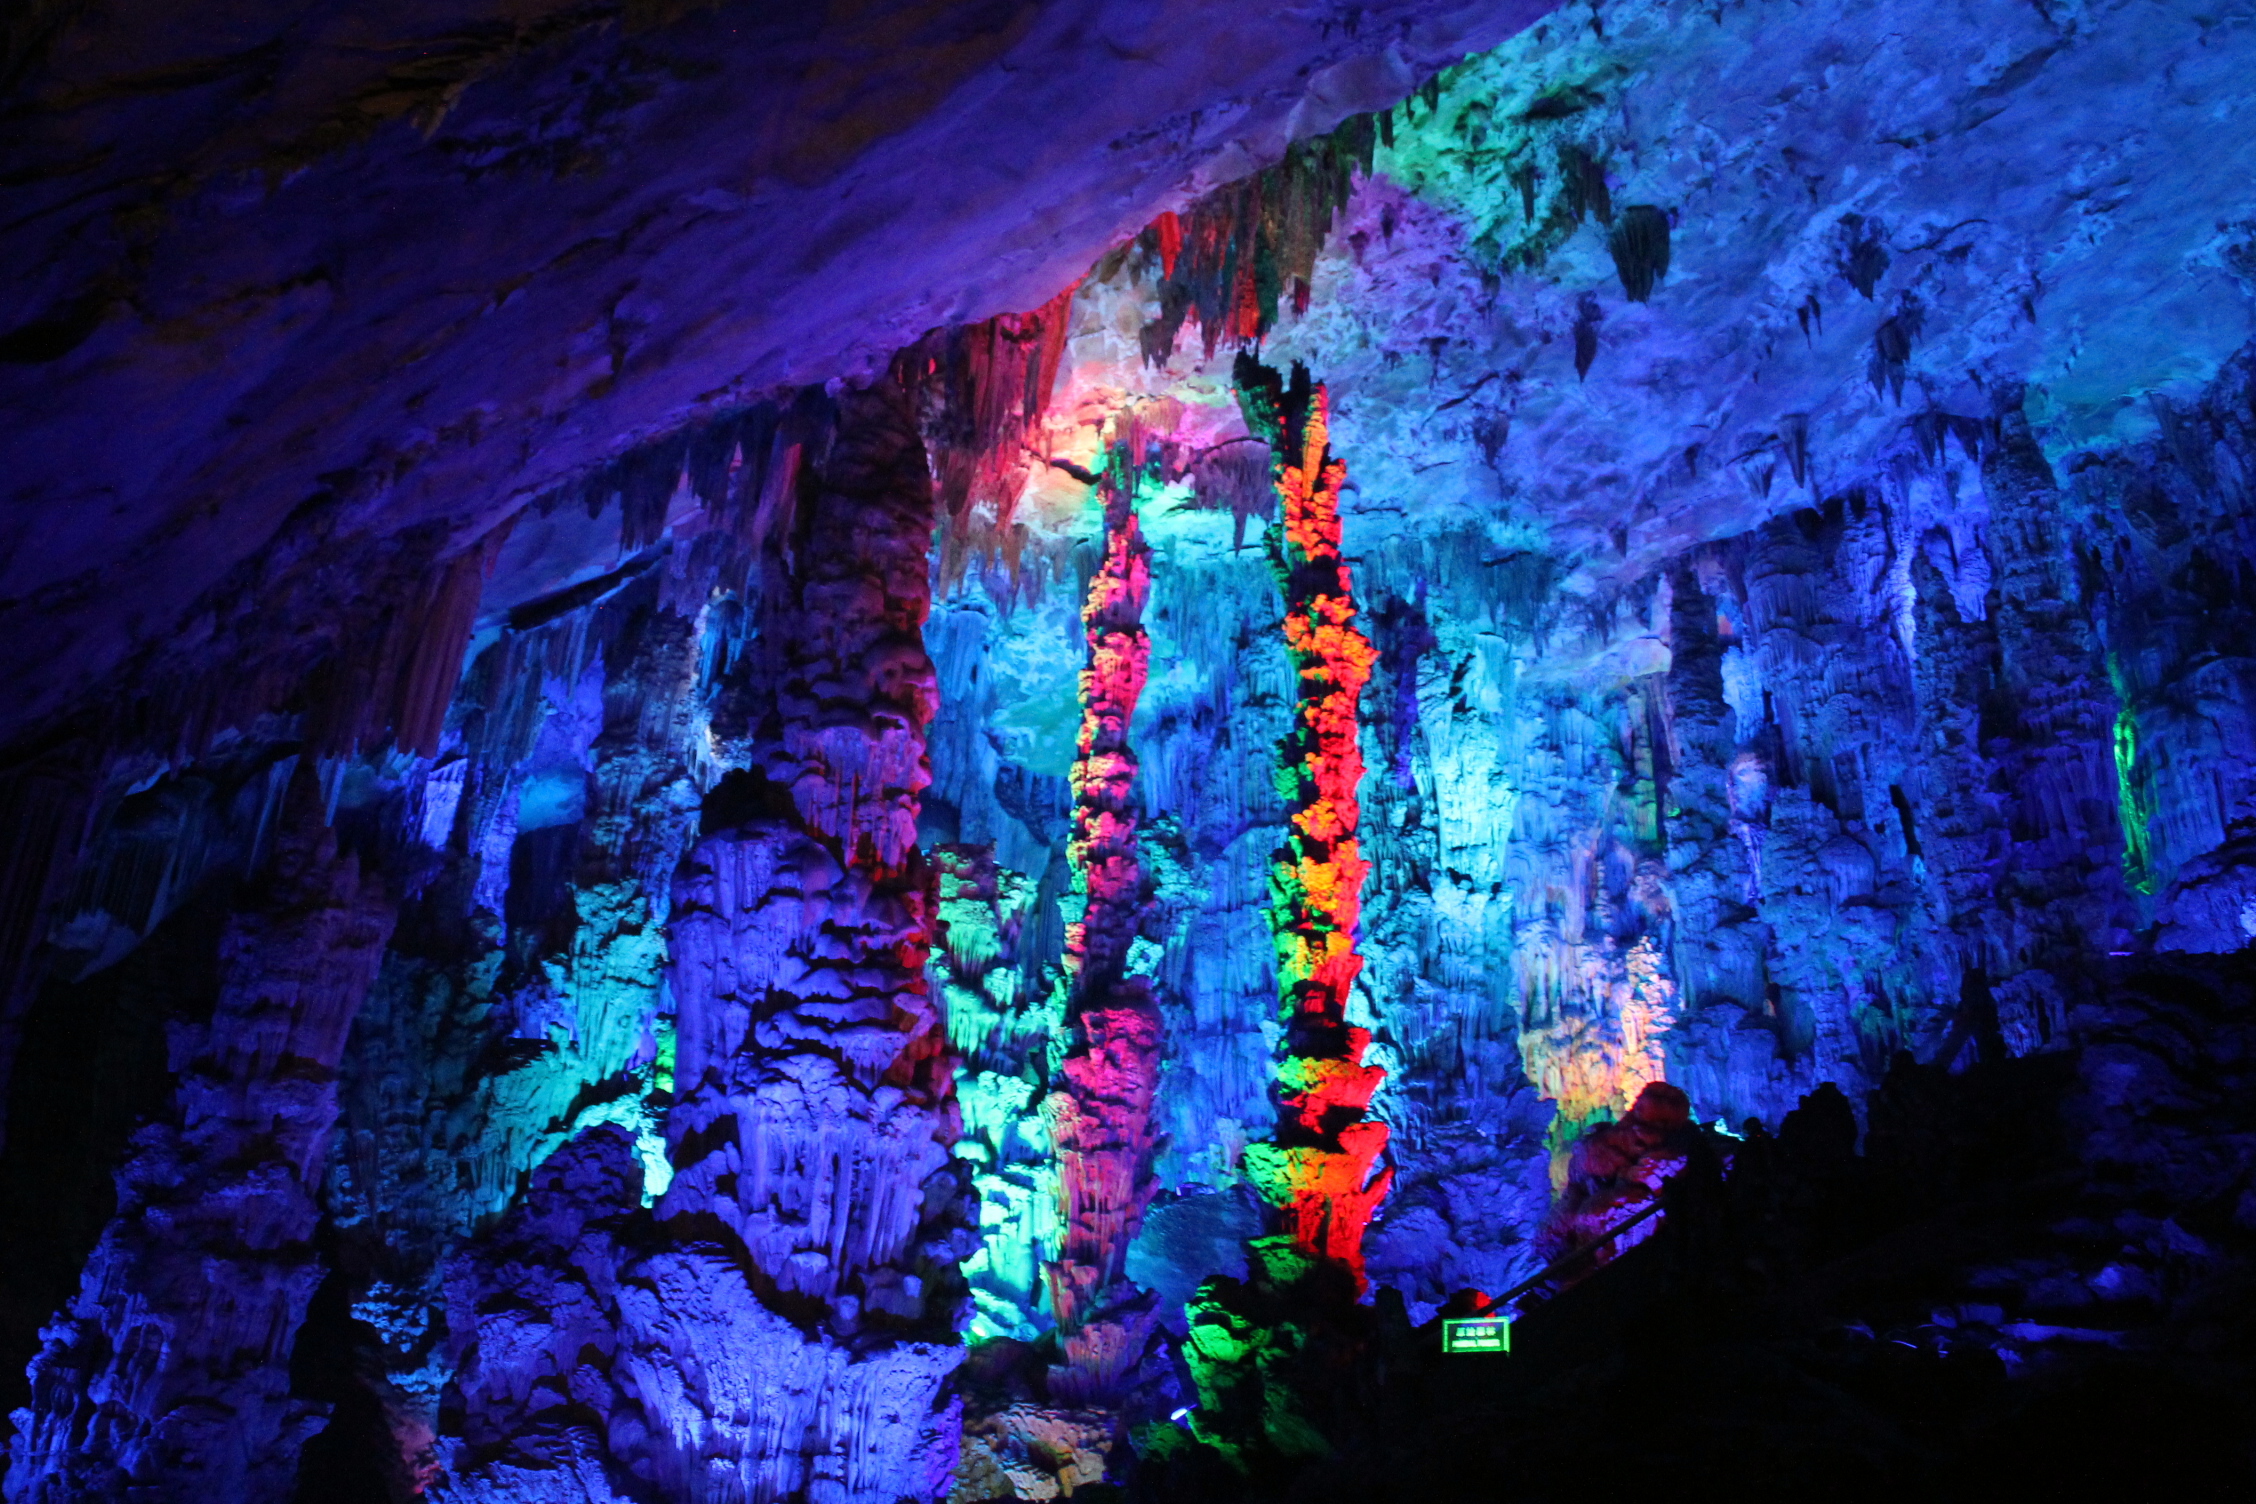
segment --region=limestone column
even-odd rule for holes
[[[651,1428],[642,1470],[670,1500],[889,1504],[943,1488],[958,1445],[940,1390],[961,1354],[954,1338],[959,1184],[948,1151],[959,1133],[944,1024],[924,979],[937,895],[915,843],[936,683],[924,645],[934,501],[924,450],[901,392],[887,384],[843,396],[830,449],[800,473],[794,515],[763,583],[757,640],[747,658],[740,765],[708,799],[703,836],[682,868],[670,930],[678,1021],[677,1100],[666,1127],[676,1175],[656,1210],[667,1247],[622,1277],[622,1378]]]

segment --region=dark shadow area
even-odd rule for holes
[[[349,1279],[334,1272],[317,1289],[291,1355],[291,1379],[294,1392],[332,1406],[327,1424],[307,1442],[300,1456],[296,1493],[297,1504],[395,1504],[409,1497],[398,1453],[379,1398],[355,1370],[356,1340]]]
[[[1597,1495],[1733,1501],[2249,1498],[2256,1495],[2256,1260],[2249,1146],[2256,1141],[2256,967],[2237,957],[2126,962],[2101,1001],[2077,1012],[2078,1053],[1987,1061],[1955,1074],[1899,1055],[1859,1127],[1840,1093],[1817,1092],[1772,1135],[1716,1136],[1667,1187],[1667,1216],[1655,1236],[1548,1301],[1523,1304],[1510,1355],[1442,1355],[1438,1322],[1415,1331],[1382,1291],[1374,1331],[1350,1376],[1362,1405],[1306,1404],[1335,1418],[1329,1457],[1238,1472],[1209,1449],[1146,1453],[1134,1494],[1150,1502],[1515,1500],[1515,1504],[1563,1504]]]
[[[79,982],[49,981],[31,1008],[8,1098],[7,1140],[0,1163],[0,1418],[30,1398],[25,1368],[39,1348],[39,1329],[78,1293],[81,1271],[115,1208],[114,1176],[135,1127],[170,1110],[173,1098],[166,1025],[207,1019],[217,996],[219,942],[234,884],[219,879],[177,910],[120,962]]]

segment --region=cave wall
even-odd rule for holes
[[[1233,356],[1306,362],[1329,395],[1346,587],[1372,656],[1358,708],[1361,972],[1336,1024],[1367,1031],[1389,1182],[1359,1255],[1412,1319],[1529,1276],[1574,1144],[1665,1079],[1703,1122],[1773,1127],[1827,1082],[1861,1103],[1902,1052],[1943,1071],[2074,1050],[2113,961],[2240,950],[2256,932],[2247,608],[2256,417],[2242,206],[2245,26],[2167,6],[1937,6],[1916,36],[1868,10],[1636,4],[1565,12],[1169,215],[1128,176],[1001,270],[962,267],[998,223],[975,203],[926,221],[894,204],[760,317],[712,291],[763,254],[750,244],[683,278],[721,204],[592,257],[667,288],[597,382],[512,395],[376,489],[349,482],[110,689],[116,716],[50,721],[9,763],[12,944],[33,941],[0,1185],[9,1214],[10,1497],[730,1499],[1038,1496],[1102,1478],[1119,1429],[1186,1405],[1185,1307],[1210,1275],[1244,1276],[1280,1115],[1279,861],[1295,819],[1296,662],[1272,452],[1241,406]],[[728,65],[727,9],[640,29],[569,28],[466,75],[461,106],[324,151],[255,205],[440,151],[561,68],[659,68],[618,110],[694,113]],[[91,681],[273,531],[231,516],[133,546],[181,567],[139,623],[23,670]],[[1071,19],[997,15],[958,42],[969,82],[859,150],[917,160],[998,100],[981,71]],[[1368,74],[1299,73],[1297,132],[1406,91],[1411,60],[1461,34],[1422,11],[1416,48],[1370,17]],[[56,413],[142,360],[146,295],[117,293],[45,367]],[[358,383],[354,404],[289,463],[402,441],[387,385]],[[274,448],[269,426],[217,451],[183,426],[181,507]],[[646,153],[700,156],[650,116],[569,191],[610,192]],[[1259,109],[1151,149],[1179,168],[1224,133],[1264,160]],[[496,334],[455,334],[425,358],[481,391]],[[137,587],[89,554],[70,600]],[[34,588],[9,607],[65,633],[73,617]],[[2122,83],[2134,60],[2178,89],[2167,109]],[[433,256],[411,233],[367,230],[383,256]],[[278,461],[244,510],[298,497]],[[877,170],[861,156],[768,208]],[[1070,163],[1012,193],[1075,196]],[[386,339],[321,336],[386,362]]]

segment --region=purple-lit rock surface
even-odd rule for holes
[[[412,7],[375,0],[339,8],[236,7],[186,24],[153,4],[94,12],[40,4],[11,26],[3,402],[13,431],[0,522],[0,624],[21,647],[0,691],[0,737],[90,703],[87,683],[145,658],[176,674],[278,651],[253,622],[293,595],[456,551],[534,495],[732,400],[873,368],[929,327],[1040,304],[1170,201],[1259,165],[1291,136],[1391,102],[1433,69],[1507,36],[1546,6],[1435,0],[1341,6],[886,3],[852,10],[525,2]]]
[[[264,890],[245,903],[220,941],[219,996],[204,1027],[176,1029],[170,1041],[178,1087],[171,1109],[138,1131],[118,1176],[117,1214],[89,1259],[81,1292],[47,1329],[32,1368],[32,1404],[17,1414],[7,1483],[10,1500],[56,1501],[111,1498],[285,1500],[292,1497],[299,1451],[321,1423],[321,1409],[291,1391],[289,1357],[324,1267],[314,1245],[323,1210],[317,1197],[323,1159],[338,1112],[336,1074],[352,1022],[373,981],[396,916],[380,879],[337,849],[309,774],[299,777]]]
[[[214,14],[191,36],[142,12],[32,6],[6,29],[9,304],[0,364],[0,743],[0,1355],[13,1379],[6,1498],[888,1503],[1054,1497],[1100,1480],[1146,1502],[1427,1498],[1508,1476],[1537,1493],[1618,1445],[1622,1487],[1737,1497],[1725,1441],[1818,1480],[1853,1453],[1876,1488],[1932,1497],[1957,1461],[2011,1452],[2037,1478],[2153,1467],[2188,1434],[2243,1435],[2256,1207],[2246,1073],[2256,931],[2256,26],[2176,2],[1372,7],[920,6]],[[1246,1158],[1278,1125],[1277,871],[1302,787],[1278,758],[1306,684],[1287,641],[1272,457],[1239,413],[1230,363],[1252,341],[1326,387],[1356,625],[1376,657],[1359,702],[1360,971],[1339,1026],[1368,1031],[1389,1187],[1364,1239],[1364,1305],[1270,1246]],[[1474,1373],[1419,1326],[1527,1283],[1514,1359]],[[1129,515],[1098,481],[1123,438],[1146,458]],[[1625,1439],[1613,1399],[1633,1389],[1685,1398]],[[1543,1270],[1658,1201],[1618,1249]]]

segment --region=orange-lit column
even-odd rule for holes
[[[1272,870],[1273,922],[1287,1038],[1278,1080],[1280,1120],[1276,1141],[1247,1149],[1247,1173],[1302,1252],[1347,1266],[1363,1286],[1362,1234],[1392,1179],[1380,1166],[1389,1130],[1367,1112],[1385,1072],[1364,1062],[1370,1032],[1347,1024],[1348,1003],[1363,962],[1355,948],[1362,884],[1368,868],[1357,839],[1362,762],[1357,709],[1377,651],[1356,628],[1352,577],[1341,552],[1340,494],[1346,467],[1328,451],[1328,394],[1296,364],[1289,384],[1248,356],[1239,357],[1238,394],[1252,426],[1271,442],[1283,523],[1276,562],[1285,599],[1284,632],[1299,679],[1294,725],[1280,747],[1280,786],[1287,796],[1290,826]]]

